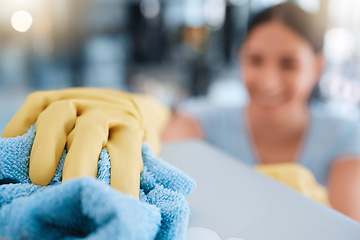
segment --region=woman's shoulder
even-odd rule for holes
[[[338,154],[349,154],[353,153],[360,156],[360,119],[355,115],[347,115],[336,113],[332,111],[327,108],[321,107],[323,108],[315,108],[311,109],[312,121],[312,130],[315,134],[319,141],[318,140],[319,145],[321,143],[330,145],[331,143],[333,151],[338,151]]]
[[[244,107],[240,106],[209,105],[201,108],[199,108],[195,111],[190,112],[190,115],[198,122],[201,127],[204,134],[206,140],[216,142],[221,140],[219,139],[228,139],[231,134],[235,132],[243,132],[241,128],[242,124],[241,124],[243,112]]]
[[[338,112],[333,111],[329,108],[328,108],[324,106],[320,107],[314,107],[310,109],[312,119],[317,128],[318,128],[335,131],[333,130],[344,131],[351,129],[354,131],[354,134],[358,133],[357,130],[360,130],[360,119],[357,114],[354,113],[353,115],[347,114],[342,114]]]

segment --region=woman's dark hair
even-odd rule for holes
[[[295,4],[290,2],[286,2],[281,4],[268,8],[254,15],[250,21],[248,25],[248,29],[247,35],[254,29],[259,25],[268,22],[272,20],[278,20],[282,22],[295,31],[306,40],[309,42],[315,52],[319,52],[322,51],[323,45],[324,25],[322,20],[320,14],[314,14],[307,12],[303,10]]]

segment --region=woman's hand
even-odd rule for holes
[[[142,169],[141,145],[144,140],[153,148],[155,153],[159,151],[160,142],[159,137],[162,130],[169,118],[170,114],[167,108],[148,96],[131,94],[114,90],[91,88],[72,88],[60,90],[35,92],[29,95],[24,104],[4,129],[3,137],[13,137],[23,134],[35,122],[36,133],[30,159],[29,175],[32,182],[41,185],[47,185],[53,177],[60,159],[63,150],[66,146],[68,151],[63,170],[63,181],[76,177],[87,176],[96,177],[98,159],[102,148],[107,147],[110,156],[111,168],[111,185],[121,192],[138,197],[139,192],[140,176]]]
[[[342,157],[333,163],[330,169],[328,180],[328,185],[330,202],[333,207],[337,210],[359,222],[360,222],[360,159],[356,158],[346,157]]]

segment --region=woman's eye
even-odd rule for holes
[[[261,57],[257,56],[249,56],[248,58],[247,56],[247,61],[250,65],[255,66],[259,66],[261,65],[263,61]]]

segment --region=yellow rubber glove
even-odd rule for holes
[[[14,137],[23,134],[35,122],[36,133],[30,157],[29,174],[32,182],[39,185],[47,185],[53,177],[65,146],[68,151],[64,164],[62,180],[66,181],[71,178],[86,176],[96,177],[98,161],[101,150],[106,147],[110,155],[111,169],[111,186],[124,193],[139,197],[140,176],[143,165],[141,151],[141,146],[143,141],[147,142],[153,149],[155,154],[159,153],[160,141],[160,133],[170,117],[170,111],[164,106],[149,96],[127,93],[115,90],[95,88],[70,88],[59,90],[34,92],[27,97],[24,104],[7,125],[3,132],[3,137]]]
[[[317,183],[317,182],[311,171],[297,163],[280,163],[276,164],[266,164],[256,165],[255,167],[257,171],[287,185],[288,186],[308,197],[321,203],[325,205],[330,206],[330,204],[327,191],[325,187]]]

